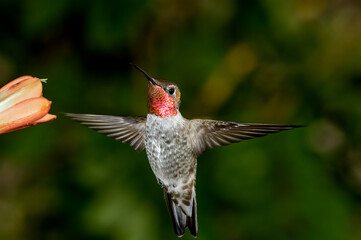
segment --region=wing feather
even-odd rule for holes
[[[192,131],[195,136],[194,151],[198,156],[204,152],[205,150],[225,145],[227,145],[245,140],[264,136],[272,133],[276,133],[281,131],[288,130],[299,127],[303,127],[300,125],[286,125],[270,124],[248,123],[240,123],[219,121],[213,120],[208,120],[196,119],[190,121]]]
[[[87,114],[82,114],[66,113],[65,115],[80,123],[93,129],[100,133],[117,140],[125,143],[129,143],[136,151],[142,151],[144,148],[144,137],[145,125],[146,117],[124,117],[103,115]]]

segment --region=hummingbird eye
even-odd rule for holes
[[[174,94],[175,91],[174,87],[170,87],[168,90],[168,91],[170,95]]]

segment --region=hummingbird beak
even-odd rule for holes
[[[158,86],[160,85],[156,83],[154,78],[153,78],[146,73],[145,71],[135,64],[133,63],[129,63],[133,66],[139,71],[144,74],[144,75],[152,85],[156,85]]]

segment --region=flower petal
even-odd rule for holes
[[[43,97],[39,97],[35,98],[31,98],[16,104],[2,112],[0,112],[0,134],[9,132],[13,131],[33,125],[35,125],[37,121],[44,117],[50,109],[51,101],[50,101]]]
[[[13,81],[9,83],[0,89],[0,112],[5,110],[5,109],[9,108],[17,103],[25,100],[31,98],[38,97],[42,96],[42,84],[38,78],[28,77],[30,76],[24,76]]]
[[[52,114],[48,114],[46,115],[42,118],[36,121],[35,124],[43,123],[51,121],[57,118],[57,116]]]

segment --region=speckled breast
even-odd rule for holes
[[[179,112],[176,116],[163,118],[152,114],[148,114],[146,123],[145,142],[145,146],[150,165],[158,180],[163,184],[167,186],[178,183],[182,180],[186,179],[195,172],[196,160],[192,150],[190,142],[188,139],[189,133],[188,123]]]

